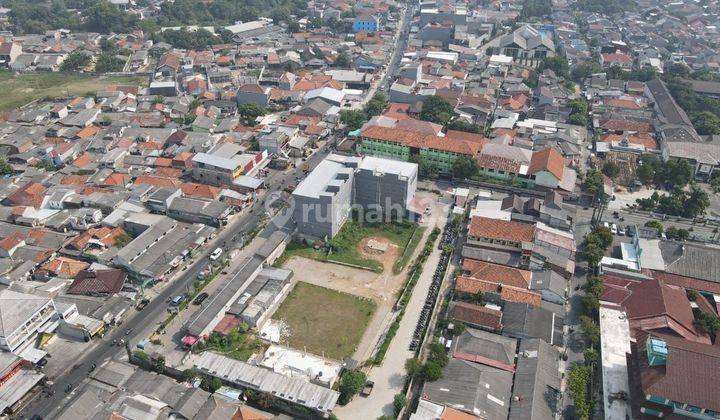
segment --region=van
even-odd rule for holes
[[[185,301],[185,295],[178,295],[171,300],[170,305],[171,306],[178,306],[183,302]]]
[[[208,293],[204,292],[203,292],[199,294],[198,294],[194,300],[193,303],[194,305],[198,305],[202,304],[205,299],[209,296]]]
[[[210,257],[209,257],[211,261],[216,261],[221,255],[223,251],[222,248],[216,248],[210,255]]]

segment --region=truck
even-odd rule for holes
[[[374,382],[368,380],[365,384],[361,392],[361,396],[366,397],[370,395],[372,391],[374,386]]]

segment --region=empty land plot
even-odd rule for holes
[[[349,294],[302,282],[298,282],[285,300],[274,314],[272,319],[281,320],[287,325],[290,332],[289,343],[291,347],[338,360],[342,360],[352,356],[365,331],[376,309],[376,305],[372,300],[360,298]]]
[[[333,251],[329,254],[324,250],[315,250],[304,244],[296,242],[289,245],[279,263],[281,264],[292,256],[300,256],[326,262],[336,262],[348,264],[380,273],[384,272],[383,255],[371,256],[360,251],[359,246],[365,238],[384,238],[390,241],[396,249],[392,250],[395,260],[405,255],[407,245],[413,247],[417,245],[417,241],[410,241],[414,233],[418,228],[417,224],[409,222],[391,223],[363,223],[351,220],[346,223],[338,234],[329,243]],[[388,266],[392,267],[396,261],[392,261]],[[413,249],[407,250],[412,255]]]
[[[45,98],[55,98],[82,95],[92,96],[98,91],[106,88],[111,85],[121,85],[138,86],[144,84],[146,80],[144,77],[106,76],[91,76],[79,74],[41,73],[29,73],[16,75],[8,71],[0,71],[0,91],[4,93],[0,98],[0,111],[6,111],[18,108],[34,100]]]

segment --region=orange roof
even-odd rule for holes
[[[130,180],[130,176],[127,174],[115,172],[107,176],[103,182],[103,185],[114,186],[126,186]]]
[[[511,286],[507,286],[503,285],[501,291],[500,295],[502,299],[507,301],[525,303],[530,304],[534,306],[540,306],[542,301],[542,296],[540,293],[528,290],[529,289],[515,287]]]
[[[658,147],[656,140],[648,133],[638,133],[636,134],[627,136],[628,142],[632,144],[641,145],[647,148],[652,149],[657,149]],[[609,133],[611,134],[602,135],[601,140],[603,142],[609,142],[609,143],[622,141],[625,137],[622,135]]]
[[[177,179],[165,178],[148,175],[142,175],[135,178],[134,184],[140,185],[145,184],[154,186],[159,187],[176,187],[180,185],[181,181]]]
[[[80,130],[76,135],[77,137],[81,139],[85,139],[93,136],[99,132],[99,128],[95,126],[89,126]]]
[[[168,178],[180,178],[182,175],[182,170],[177,168],[169,167],[157,167],[159,168],[155,168],[155,174],[158,176]]]
[[[31,182],[21,187],[6,197],[7,202],[11,205],[18,206],[26,206],[39,208],[43,201],[46,189],[42,184]]]
[[[8,236],[0,241],[0,248],[5,250],[8,251],[15,247],[16,246],[21,243],[22,239],[19,234],[14,233]]]
[[[183,183],[181,187],[183,195],[195,197],[201,197],[205,198],[214,199],[218,196],[221,190],[215,187],[203,184],[193,183]]]
[[[445,136],[446,139],[453,140],[473,141],[484,145],[488,141],[482,134],[466,132],[454,130],[448,130]]]
[[[81,271],[90,266],[91,265],[83,261],[76,260],[65,257],[59,257],[42,265],[41,268],[54,273],[59,276],[68,277],[74,277]]]
[[[535,234],[535,226],[529,224],[490,218],[479,216],[474,216],[471,221],[469,229],[470,236],[478,237],[505,240],[516,242],[533,242]]]
[[[372,126],[362,131],[362,137],[403,144],[409,147],[432,149],[471,156],[475,156],[481,149],[482,145],[474,141],[458,140],[450,140],[430,134],[424,134],[412,131],[378,126]]]
[[[82,185],[86,183],[89,178],[89,176],[85,175],[68,175],[64,177],[63,177],[61,181],[59,182],[63,185]]]
[[[558,180],[562,180],[565,163],[564,159],[561,154],[552,148],[546,148],[545,150],[539,151],[533,153],[527,173],[531,175],[544,170],[549,172],[555,176]]]
[[[527,288],[530,284],[532,273],[529,271],[507,266],[467,258],[463,260],[463,270],[469,272],[469,276],[475,279],[521,287]]]
[[[446,406],[442,413],[441,420],[477,420],[477,417]]]
[[[173,159],[161,157],[157,157],[154,162],[154,166],[159,167],[167,167],[171,166],[172,160]]]
[[[605,105],[612,107],[630,109],[640,109],[643,107],[635,101],[628,99],[609,99],[604,101]]]
[[[91,163],[93,159],[93,156],[86,152],[84,152],[74,160],[71,164],[76,167],[81,168],[83,168]]]

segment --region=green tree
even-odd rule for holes
[[[608,161],[604,163],[602,170],[603,174],[607,176],[612,179],[616,178],[620,173],[620,169],[619,164],[618,166],[616,162]]]
[[[442,370],[442,366],[436,362],[428,361],[423,365],[422,374],[423,379],[430,382],[435,381],[441,378],[443,374]]]
[[[644,226],[647,227],[655,228],[658,232],[660,234],[664,231],[664,227],[661,222],[660,222],[656,220],[651,220],[647,222],[646,222]]]
[[[583,82],[587,78],[593,74],[602,72],[602,68],[599,63],[593,61],[589,61],[575,66],[572,70],[571,75],[571,79],[579,83]]]
[[[398,416],[403,409],[407,403],[407,399],[405,395],[400,393],[394,396],[393,405],[395,416]]]
[[[411,358],[406,360],[405,365],[405,370],[408,376],[413,377],[421,373],[423,368],[422,362],[416,358]]]
[[[591,377],[591,367],[575,364],[570,367],[568,375],[568,391],[574,403],[577,418],[581,420],[588,420],[592,411],[592,401],[589,394],[589,388]]]
[[[562,77],[569,77],[569,66],[567,61],[564,57],[558,56],[552,57],[546,57],[541,63],[538,68],[538,72],[542,72],[546,69],[552,70],[557,76]]]
[[[349,130],[353,131],[361,128],[365,122],[366,122],[367,118],[364,112],[360,110],[343,110],[340,114],[340,121],[347,126]]]
[[[355,395],[361,391],[365,384],[367,379],[365,373],[355,370],[348,370],[341,376],[338,391],[339,389],[340,394],[338,402],[342,405],[347,404],[353,397]]]
[[[437,342],[430,344],[429,348],[428,361],[436,362],[443,367],[448,363],[449,359],[447,352],[442,344]]]
[[[646,185],[652,182],[655,178],[656,173],[657,169],[661,166],[661,162],[657,156],[653,154],[643,154],[641,157],[641,162],[636,169],[636,173],[640,182]]]
[[[696,185],[693,185],[684,203],[684,208],[683,215],[686,217],[693,218],[703,215],[710,204],[709,197],[705,191]]]
[[[108,53],[101,53],[97,58],[95,66],[95,71],[99,73],[120,72],[124,69],[125,61],[112,54]]]
[[[453,106],[443,98],[436,95],[434,95],[429,97],[423,102],[420,115],[420,119],[424,121],[428,121],[440,124],[446,124],[454,114]]]
[[[583,187],[588,193],[593,194],[604,194],[604,180],[603,176],[601,172],[594,169],[587,171],[583,184]]]
[[[436,175],[436,168],[433,167],[423,155],[417,153],[411,155],[409,161],[418,165],[418,170],[419,176],[424,178],[427,177],[432,177]]]
[[[247,104],[243,104],[238,107],[238,113],[241,118],[246,125],[255,126],[257,118],[266,114],[266,109],[257,105],[258,104],[249,103]]]
[[[351,67],[352,61],[352,60],[350,56],[346,51],[341,51],[338,55],[334,63],[336,67],[347,68]]]
[[[704,111],[696,114],[693,116],[692,121],[693,125],[698,133],[698,134],[703,135],[709,135],[720,134],[720,117],[708,111]]]
[[[453,177],[461,179],[470,179],[478,175],[479,169],[477,162],[472,157],[465,155],[461,155],[453,162],[452,169]]]
[[[447,129],[472,133],[482,133],[483,129],[480,125],[468,122],[462,119],[452,119],[446,126]]]
[[[387,105],[387,99],[385,95],[381,93],[376,93],[370,101],[365,105],[364,111],[367,117],[370,118],[374,116],[381,115],[384,111]]]
[[[6,161],[4,157],[0,157],[0,175],[7,175],[15,173],[11,165]]]
[[[83,25],[84,29],[91,32],[106,33],[128,33],[131,29],[136,28],[139,20],[136,15],[125,12],[107,1],[102,0],[96,2],[83,12],[84,23]]]
[[[60,69],[63,71],[77,71],[83,68],[89,64],[91,59],[91,55],[87,52],[83,50],[75,50],[68,55],[62,63]]]
[[[600,342],[600,329],[597,323],[590,317],[586,315],[582,315],[580,318],[580,325],[583,332],[585,336],[588,340],[591,346],[596,347]]]
[[[682,63],[674,63],[669,66],[665,75],[668,78],[688,78],[690,75],[690,68],[686,65]]]

